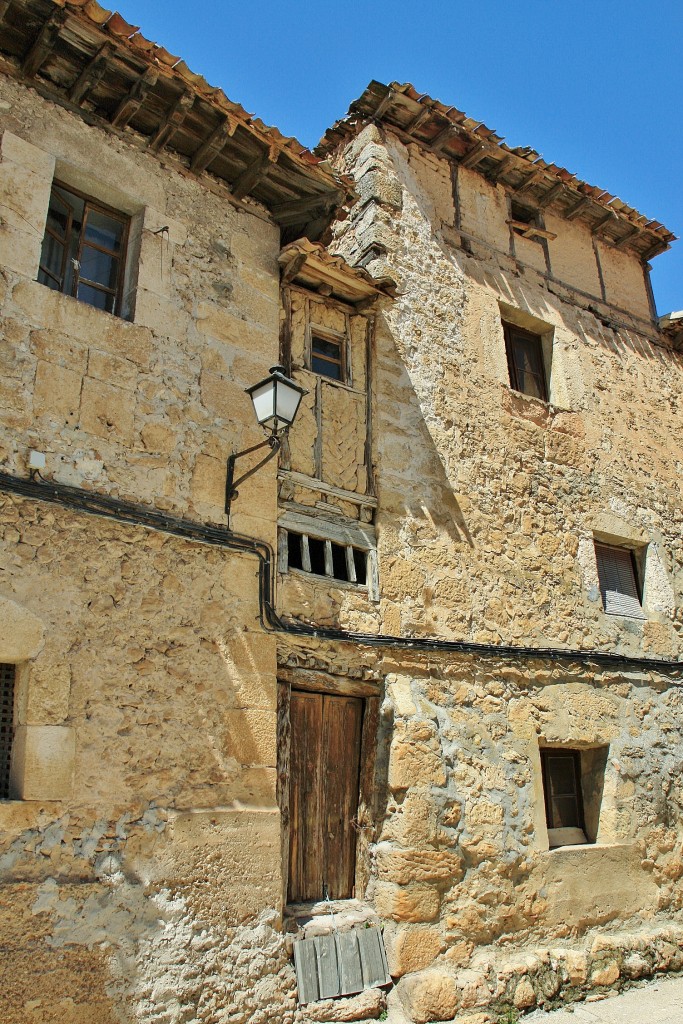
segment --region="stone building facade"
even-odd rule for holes
[[[392,980],[387,1012],[397,1020],[495,1019],[509,1005],[525,1009],[683,965],[680,706],[683,555],[680,496],[680,320],[656,322],[645,262],[672,239],[664,228],[559,170],[504,147],[492,133],[405,87],[372,85],[323,142],[319,160],[249,115],[180,62],[95,3],[13,0],[0,6],[0,289],[2,329],[0,653],[6,798],[0,802],[2,901],[2,1015],[21,1024],[361,1020],[383,1013],[387,988],[298,1007],[292,942],[333,928],[326,893],[341,925],[381,926]],[[279,361],[308,394],[278,458],[244,484],[225,518],[226,458],[261,439],[245,391]]]

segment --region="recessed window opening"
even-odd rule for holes
[[[9,795],[11,754],[14,731],[14,702],[15,680],[15,666],[11,664],[0,664],[0,799],[8,799]]]
[[[645,617],[642,608],[642,592],[639,582],[635,553],[629,548],[595,542],[596,561],[604,610],[608,614],[644,619]]]
[[[595,844],[599,832],[602,801],[609,750],[608,746],[598,746],[579,750],[566,748],[544,748],[540,749],[545,810],[549,845],[551,849],[571,845]]]
[[[114,314],[120,314],[121,299],[129,218],[55,182],[52,189],[37,281],[55,290],[70,295],[85,303]]]
[[[511,388],[519,392],[548,402],[548,392],[543,354],[543,344],[541,336],[525,330],[512,324],[503,323]]]
[[[313,333],[311,339],[311,367],[313,372],[340,381],[344,380],[343,346],[340,340],[332,339]]]
[[[529,208],[524,206],[515,200],[511,200],[510,210],[513,229],[520,234],[524,234],[529,226],[537,226],[537,215],[535,211]]]
[[[344,582],[365,586],[367,582],[367,552],[350,545],[341,544],[328,540],[319,539],[303,534],[287,531],[287,541],[288,569],[296,569],[319,576],[331,578]]]

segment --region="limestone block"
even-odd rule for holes
[[[132,442],[134,430],[135,396],[120,388],[86,377],[83,381],[81,404],[80,426],[83,430],[101,437],[127,443]]]
[[[620,974],[619,964],[614,959],[606,964],[592,971],[590,977],[590,983],[594,986],[607,986],[611,985],[619,978]]]
[[[191,494],[194,501],[206,503],[223,508],[225,504],[226,468],[226,462],[199,453],[196,458],[191,481]]]
[[[395,210],[400,210],[402,206],[402,193],[400,183],[397,178],[383,171],[378,169],[366,171],[356,182],[362,204],[371,200]]]
[[[404,723],[399,720],[396,724],[390,754],[388,782],[391,789],[398,789],[431,784],[444,785],[446,780],[435,729],[431,722],[414,722]]]
[[[255,359],[262,358],[264,367],[263,377],[267,375],[268,368],[278,359],[278,342],[277,331],[272,333],[256,321],[237,316],[219,304],[205,301],[198,304],[197,313],[197,327],[200,332],[220,341],[225,341],[241,351],[248,351]]]
[[[62,724],[68,716],[71,676],[69,665],[63,661],[56,662],[45,658],[38,658],[28,671],[26,685],[26,700],[25,723],[29,725],[55,725]]]
[[[176,343],[185,341],[191,322],[189,315],[177,300],[156,294],[139,286],[135,291],[134,306],[135,311],[134,318],[135,324],[147,327],[156,334],[174,339]]]
[[[25,171],[36,175],[51,184],[54,175],[55,159],[53,155],[25,140],[11,132],[5,130],[0,141],[0,155],[2,162],[9,161],[21,166]]]
[[[31,331],[30,338],[30,348],[39,360],[70,369],[82,376],[86,372],[88,353],[86,346],[80,344],[67,334],[49,329]]]
[[[453,1020],[459,1007],[459,994],[453,977],[443,971],[431,970],[403,978],[398,985],[398,991],[409,1019],[418,1024],[427,1024],[427,1022]]]
[[[380,882],[375,886],[374,896],[375,904],[379,915],[396,921],[411,922],[424,922],[433,921],[439,915],[440,899],[438,891],[431,885],[423,883],[415,883],[404,887],[388,882]]]
[[[528,977],[524,976],[516,985],[513,998],[514,1005],[519,1009],[527,1009],[536,1004],[536,995],[533,987]]]
[[[276,766],[276,715],[274,711],[255,709],[225,709],[222,715],[225,731],[224,749],[227,756],[235,758],[242,765],[255,765]]]
[[[407,847],[422,848],[434,845],[437,841],[439,832],[438,817],[438,809],[428,789],[409,789],[401,804],[392,815],[385,820],[382,832],[382,839],[395,839]]]
[[[386,926],[384,933],[389,969],[392,976],[396,977],[422,970],[430,966],[445,947],[443,935],[438,927],[417,925],[409,926]]]
[[[14,738],[10,782],[10,794],[21,800],[62,800],[71,796],[75,751],[75,733],[73,729],[65,726],[22,725],[17,727]]]
[[[413,882],[435,882],[442,881],[454,884],[462,878],[464,870],[461,856],[453,852],[429,850],[400,850],[382,845],[377,851],[376,860],[378,877],[403,885]]]
[[[148,451],[165,454],[170,454],[176,447],[179,442],[181,436],[170,426],[159,423],[148,423],[141,430],[141,438],[145,447]]]
[[[42,620],[21,605],[5,597],[0,597],[0,621],[2,625],[0,636],[0,662],[14,664],[33,659],[42,650],[44,643],[44,626]]]
[[[356,996],[347,998],[324,1000],[314,1003],[307,1004],[301,1013],[302,1021],[309,1022],[355,1022],[378,1018],[384,1006],[385,1000],[383,992],[379,989],[369,989]]]
[[[81,397],[82,378],[81,374],[54,364],[39,360],[37,366],[33,402],[35,417],[45,417],[62,425],[76,425],[79,421],[79,408]]]
[[[132,361],[90,348],[88,356],[88,376],[126,390],[136,390],[138,378],[138,369]]]
[[[245,418],[249,400],[245,395],[240,402],[234,383],[221,376],[207,371],[203,371],[200,378],[201,402],[207,410],[215,416],[224,420],[231,416],[237,399],[242,406]]]

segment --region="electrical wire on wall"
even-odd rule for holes
[[[448,640],[440,638],[406,637],[358,632],[285,620],[275,612],[273,591],[275,558],[272,548],[264,541],[236,533],[226,528],[169,516],[146,507],[68,485],[19,477],[0,472],[0,490],[23,497],[60,505],[82,513],[99,516],[129,525],[136,525],[193,541],[220,547],[256,557],[259,563],[259,618],[263,629],[296,636],[382,648],[456,653],[501,658],[633,667],[663,673],[683,674],[683,662],[675,659],[651,658],[592,649],[588,650],[481,643],[462,640]]]

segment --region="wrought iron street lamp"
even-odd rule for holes
[[[296,384],[285,375],[284,367],[277,365],[270,369],[269,377],[244,390],[251,398],[258,423],[270,432],[265,440],[240,452],[234,453],[229,457],[227,465],[226,496],[225,510],[229,519],[231,502],[238,496],[237,487],[245,480],[254,474],[275,456],[281,447],[282,439],[295,419],[301,400],[307,391]],[[237,479],[234,477],[236,461],[240,458],[268,446],[271,450],[261,461]]]

